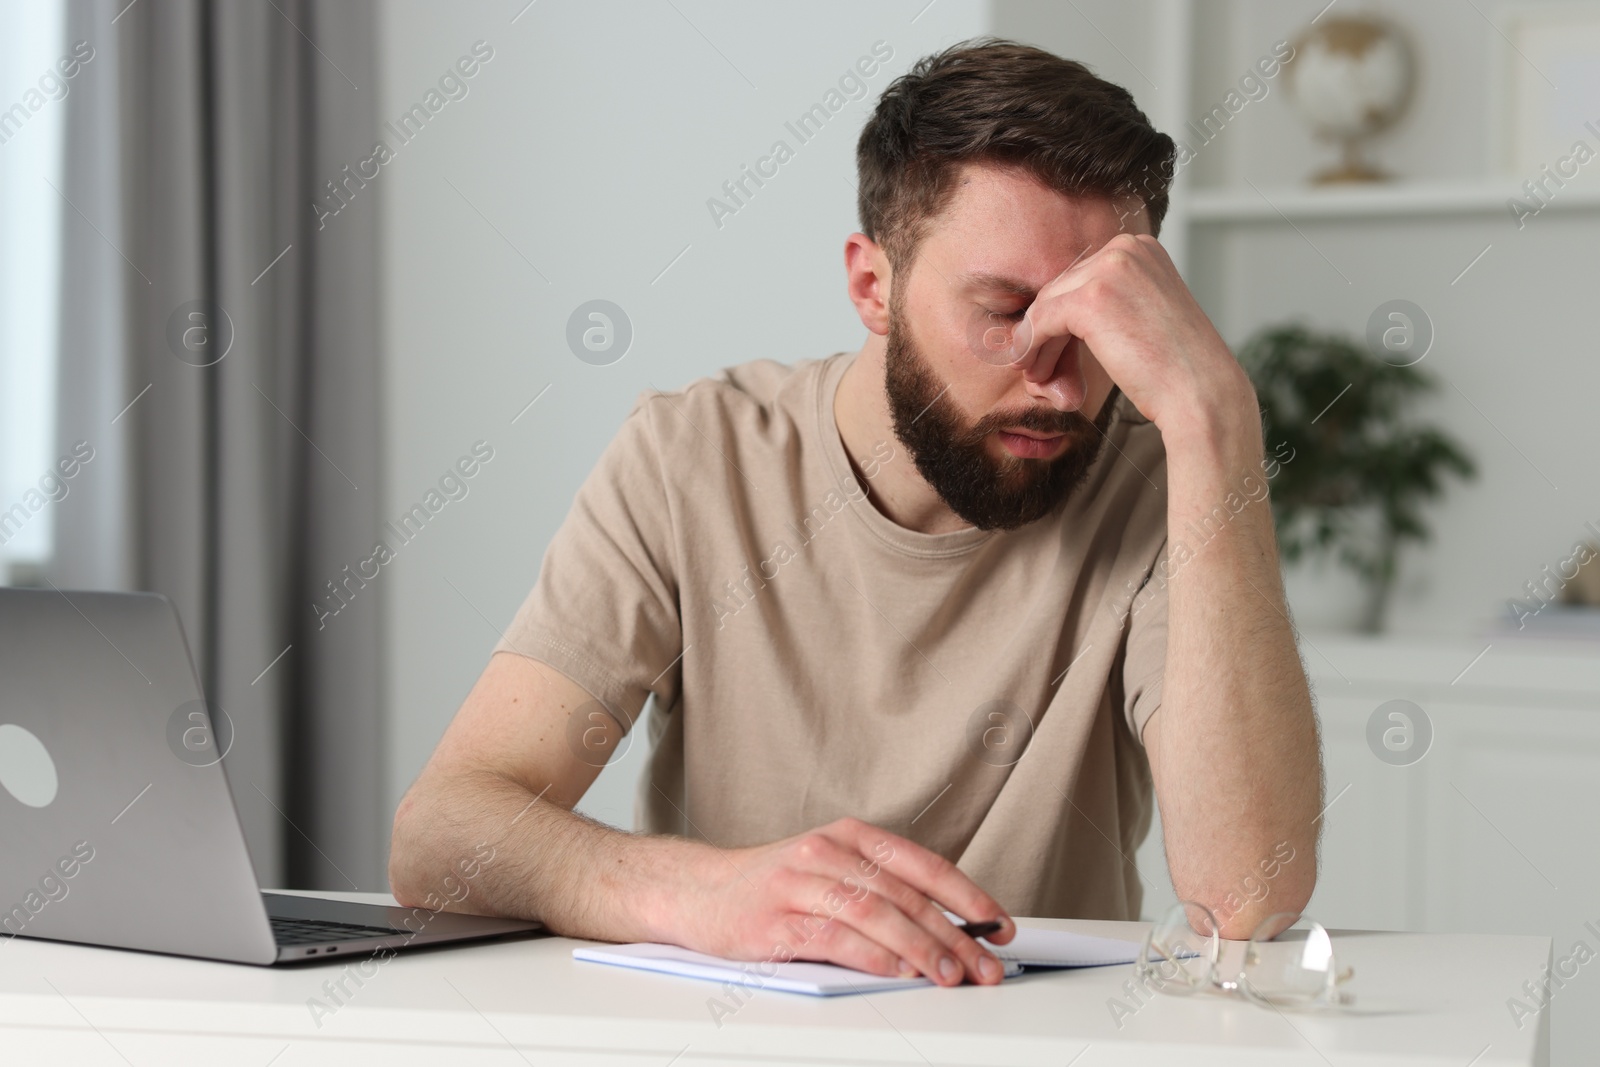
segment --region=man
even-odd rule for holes
[[[555,932],[592,939],[665,941],[744,960],[822,959],[882,974],[923,973],[943,985],[1000,980],[996,959],[944,916],[1002,923],[992,942],[1010,940],[1014,914],[1137,919],[1143,892],[1131,857],[1150,826],[1152,781],[1176,890],[1215,912],[1223,936],[1245,937],[1270,913],[1299,911],[1313,890],[1321,778],[1317,729],[1282,594],[1253,388],[1156,241],[1175,149],[1121,89],[1039,49],[986,39],[926,58],[886,90],[858,143],[861,229],[844,244],[849,295],[869,333],[860,351],[793,367],[753,362],[671,394],[644,395],[582,490],[545,558],[538,582],[395,817],[390,880],[402,904],[425,898],[469,844],[489,839],[506,860],[480,872],[463,909],[541,918]],[[570,812],[651,696],[650,761],[639,795],[640,834],[621,833]],[[1284,856],[1266,895],[1236,893]]]

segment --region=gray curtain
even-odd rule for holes
[[[56,554],[46,575],[60,587],[142,589],[166,593],[178,606],[206,692],[235,727],[226,767],[258,872],[267,886],[382,889],[388,812],[381,811],[378,588],[346,592],[350,607],[331,618],[316,611],[347,564],[366,556],[379,528],[380,492],[375,189],[361,190],[336,217],[314,208],[347,164],[368,157],[376,128],[373,12],[368,0],[72,0],[67,39],[94,49],[67,96],[59,441],[64,454],[81,440],[95,451],[59,512]]]

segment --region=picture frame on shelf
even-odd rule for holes
[[[1557,174],[1559,161],[1570,158],[1578,140],[1600,155],[1600,3],[1540,3],[1518,2],[1493,10],[1491,31],[1491,172],[1518,180],[1539,179],[1547,165]],[[1575,174],[1562,175],[1563,180],[1574,178]]]

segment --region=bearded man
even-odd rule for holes
[[[886,89],[858,141],[860,230],[844,241],[847,291],[868,334],[861,349],[790,367],[762,360],[639,402],[581,490],[546,555],[536,584],[396,816],[390,874],[401,903],[424,899],[466,844],[487,840],[507,859],[480,873],[464,909],[543,920],[553,932],[591,939],[668,942],[739,960],[813,958],[881,974],[924,974],[942,985],[1001,980],[997,959],[947,917],[1002,924],[989,941],[1008,942],[1016,915],[1138,919],[1143,893],[1133,858],[1159,802],[1169,871],[1180,896],[1211,908],[1225,937],[1247,937],[1269,913],[1298,912],[1313,891],[1322,785],[1317,725],[1283,598],[1254,389],[1157,241],[1175,150],[1122,89],[1040,49],[985,38],[923,59]],[[594,823],[571,810],[653,698],[635,834]],[[1285,854],[1268,899],[1237,900],[1236,887]]]

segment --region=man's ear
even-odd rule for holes
[[[850,235],[847,239],[844,251],[848,294],[864,326],[875,335],[886,336],[889,328],[889,303],[892,272],[887,256],[879,245],[864,234],[858,232]]]

